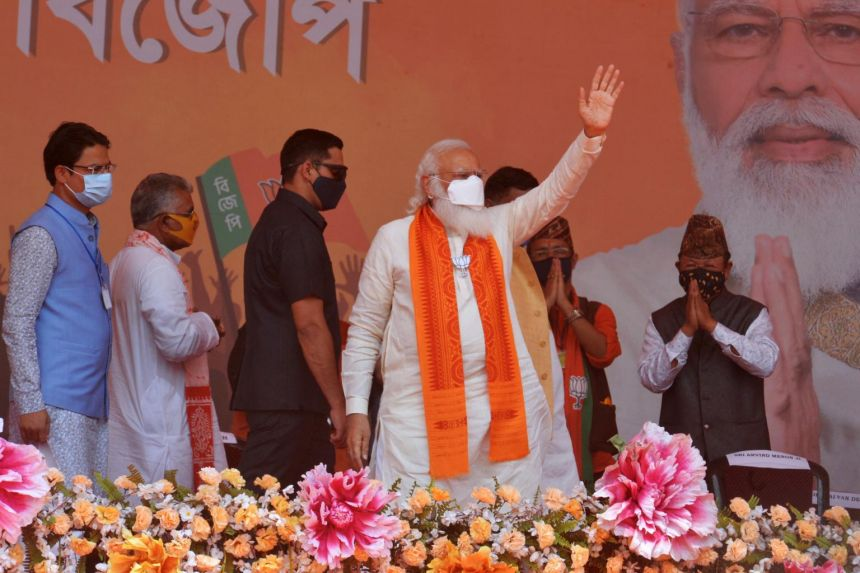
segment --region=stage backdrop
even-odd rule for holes
[[[404,215],[421,152],[440,138],[457,137],[470,141],[487,171],[511,163],[544,177],[581,128],[576,109],[578,87],[589,81],[596,65],[614,63],[623,71],[626,87],[602,156],[567,212],[581,258],[635,243],[662,230],[681,225],[693,211],[700,197],[689,159],[670,39],[677,26],[674,2],[566,0],[521,1],[465,0],[248,0],[149,2],[145,0],[22,0],[4,3],[0,20],[0,68],[5,82],[0,94],[3,142],[0,164],[3,205],[0,244],[5,251],[16,226],[43,203],[49,188],[42,171],[41,152],[50,132],[64,120],[86,121],[111,138],[111,161],[119,165],[110,202],[96,210],[102,223],[101,249],[110,260],[130,233],[129,198],[137,182],[149,172],[175,172],[195,182],[197,207],[208,214],[193,246],[184,253],[183,270],[188,273],[197,307],[224,318],[229,336],[210,355],[214,389],[223,428],[229,425],[226,359],[243,316],[242,259],[249,230],[277,187],[279,150],[286,137],[297,128],[316,127],[341,135],[350,172],[345,200],[325,218],[343,318],[347,317],[357,289],[361,259],[379,225]],[[626,370],[609,371],[623,436],[628,439],[646,419],[656,419],[660,403]],[[636,359],[644,323],[621,324],[624,357]],[[581,294],[614,305],[610,288],[592,288]],[[860,491],[856,474],[835,480],[842,487]],[[860,377],[855,372],[853,393],[840,399],[854,403],[860,395]],[[678,288],[657,294],[667,302],[681,293]],[[5,286],[8,260],[4,254],[0,271]]]

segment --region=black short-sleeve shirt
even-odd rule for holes
[[[232,409],[253,411],[276,410],[296,410],[328,413],[330,408],[307,364],[300,346],[291,308],[292,303],[312,296],[323,300],[325,320],[333,338],[335,353],[334,360],[338,365],[341,349],[335,282],[330,258],[324,240],[325,220],[311,204],[296,193],[281,188],[273,202],[266,207],[252,232],[246,249],[244,263],[244,295],[246,315],[246,347],[237,388],[232,401]]]

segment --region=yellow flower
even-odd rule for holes
[[[235,513],[234,520],[238,529],[242,529],[249,531],[256,527],[259,523],[260,519],[257,507],[254,503],[245,508],[241,508]]]
[[[229,523],[229,516],[227,512],[223,507],[217,505],[213,505],[208,507],[212,520],[213,525],[212,529],[214,533],[221,533],[226,528]]]
[[[275,511],[280,517],[285,518],[290,515],[290,511],[289,502],[284,496],[280,495],[272,496],[270,503],[272,507]]]
[[[415,544],[406,546],[402,551],[401,556],[403,560],[408,566],[415,567],[419,567],[423,566],[426,560],[427,556],[426,548],[423,543],[419,541]]]
[[[495,504],[496,500],[496,496],[493,491],[486,487],[478,487],[472,489],[471,497],[477,501],[490,505]]]
[[[67,534],[71,528],[72,524],[72,520],[65,514],[57,514],[55,518],[54,522],[51,527],[51,530],[54,534],[62,536]]]
[[[735,514],[742,519],[745,519],[750,515],[751,509],[748,502],[738,497],[734,497],[730,502],[729,508]]]
[[[221,473],[214,468],[210,467],[205,467],[198,471],[198,475],[203,483],[211,486],[215,486],[219,485],[222,479],[221,477]]]
[[[796,523],[798,533],[802,540],[807,541],[812,541],[816,537],[817,533],[817,526],[813,523],[806,520],[798,520]]]
[[[563,510],[577,520],[581,520],[584,514],[583,509],[581,503],[575,499],[571,499],[564,505]]]
[[[450,500],[451,496],[449,492],[443,489],[435,487],[431,487],[430,492],[433,500],[440,502],[445,502]]]
[[[111,525],[117,522],[120,516],[120,512],[119,509],[113,506],[97,506],[95,509],[97,522],[103,525]]]
[[[74,537],[69,542],[69,546],[76,555],[82,557],[91,554],[96,546],[96,544],[84,538]]]
[[[717,552],[712,549],[708,548],[700,550],[696,560],[695,559],[695,564],[702,567],[706,567],[710,565],[716,561],[718,557]]]
[[[226,481],[235,488],[243,488],[245,485],[245,481],[238,470],[233,468],[229,468],[221,471],[221,478]]]
[[[197,570],[206,573],[220,569],[221,564],[220,560],[219,560],[207,555],[196,555],[196,566]]]
[[[760,538],[760,530],[757,522],[753,521],[746,521],[741,524],[740,529],[741,537],[746,543],[754,543]]]
[[[180,517],[177,511],[172,508],[163,508],[155,513],[155,516],[158,520],[160,524],[165,530],[170,531],[174,530],[179,525]]]
[[[739,539],[734,539],[728,544],[725,555],[725,559],[732,562],[737,562],[743,560],[746,556],[748,551],[747,544],[743,541]]]
[[[623,557],[619,555],[614,556],[609,558],[606,562],[606,573],[621,573],[624,565],[624,561]]]
[[[786,543],[779,539],[771,539],[769,545],[774,563],[782,563],[788,555],[789,549]]]
[[[191,539],[196,542],[207,540],[211,534],[211,527],[206,519],[199,515],[195,515],[192,520],[191,525]]]
[[[498,488],[496,492],[501,499],[511,505],[515,505],[520,503],[521,499],[521,495],[519,491],[514,487],[510,485],[503,485]]]
[[[251,538],[249,534],[244,533],[237,536],[236,538],[228,540],[224,545],[224,550],[237,558],[244,558],[251,554]]]
[[[828,551],[828,557],[837,563],[841,566],[845,565],[848,559],[848,552],[847,548],[843,545],[832,545]]]
[[[275,548],[278,542],[278,535],[275,527],[270,526],[257,530],[255,535],[256,541],[255,548],[258,552],[263,553],[270,551]]]
[[[478,517],[471,522],[469,531],[472,541],[477,544],[481,544],[485,542],[490,538],[492,527],[489,521],[481,517]]]
[[[151,524],[153,517],[152,511],[146,506],[139,505],[135,507],[135,521],[132,527],[133,532],[139,533],[147,529]]]
[[[416,513],[421,513],[425,507],[431,503],[431,497],[427,490],[420,488],[416,488],[408,501],[410,508]]]
[[[541,521],[535,521],[533,524],[537,534],[537,538],[540,549],[544,549],[551,546],[555,543],[555,531],[551,525]]]
[[[128,491],[133,491],[137,489],[137,485],[133,482],[125,475],[121,475],[113,481],[114,485],[120,489]]]
[[[171,540],[165,547],[165,551],[169,556],[182,560],[190,549],[192,539],[186,538]]]
[[[548,488],[544,494],[543,498],[545,506],[551,511],[557,511],[564,507],[569,501],[562,491],[556,488]]]
[[[580,545],[571,545],[571,568],[583,568],[588,561],[590,553],[588,548]]]
[[[279,573],[283,567],[284,563],[284,559],[282,557],[278,557],[274,555],[269,555],[254,562],[252,566],[252,573]]]
[[[774,505],[770,507],[770,511],[771,521],[775,524],[773,525],[782,526],[786,525],[791,522],[791,517],[789,512],[784,506],[780,505]]]
[[[265,491],[274,490],[279,490],[281,486],[279,482],[275,477],[268,474],[266,474],[261,477],[256,478],[254,481],[254,485]]]
[[[144,535],[138,536],[127,536],[120,546],[109,553],[108,573],[132,573],[145,572],[176,573],[179,569],[179,559],[168,555],[161,540],[152,538]]]
[[[823,512],[823,517],[830,520],[836,524],[845,527],[849,527],[851,520],[851,518],[847,511],[841,506],[834,506]]]
[[[548,560],[545,566],[544,565],[543,573],[565,573],[566,571],[565,561],[556,555],[552,555]],[[607,563],[607,571],[609,570]]]

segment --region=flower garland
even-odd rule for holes
[[[596,570],[612,573],[672,573],[678,571],[766,572],[784,569],[787,573],[860,573],[860,525],[841,507],[830,508],[822,516],[776,505],[765,509],[755,500],[732,499],[730,507],[718,515],[704,486],[704,463],[685,435],[672,436],[651,423],[632,441],[598,483],[595,495],[589,496],[582,485],[569,493],[552,488],[526,501],[515,488],[503,484],[473,489],[470,501],[462,507],[443,489],[434,486],[414,487],[404,496],[367,477],[366,470],[329,473],[320,465],[307,473],[297,489],[285,488],[269,475],[254,481],[261,494],[250,491],[238,470],[203,468],[196,492],[177,486],[170,476],[151,485],[125,475],[112,482],[97,478],[98,494],[91,479],[76,475],[69,481],[55,469],[44,471],[21,447],[0,442],[0,452],[17,452],[0,457],[0,475],[16,475],[7,468],[14,462],[19,473],[10,487],[0,480],[0,502],[14,491],[28,499],[45,494],[35,517],[19,516],[15,522],[0,503],[0,571],[23,572],[24,553],[28,553],[35,573],[74,573],[85,570],[83,560],[88,558],[100,572],[223,573],[322,573],[327,570],[358,570],[391,573],[427,571],[434,573],[577,573]]]

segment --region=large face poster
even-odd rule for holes
[[[110,260],[131,232],[129,201],[136,184],[149,172],[177,173],[194,182],[196,207],[206,216],[193,246],[180,254],[196,306],[223,318],[229,335],[209,357],[213,387],[223,427],[229,426],[226,362],[243,313],[242,260],[249,230],[278,187],[278,150],[291,132],[304,127],[322,128],[342,137],[349,176],[345,200],[329,214],[326,236],[333,263],[342,319],[347,317],[355,296],[362,258],[379,226],[405,213],[421,153],[439,138],[460,137],[471,143],[486,171],[513,164],[545,177],[579,130],[576,97],[598,63],[614,63],[622,69],[627,84],[601,158],[567,211],[580,261],[572,276],[578,294],[609,304],[617,316],[623,355],[606,370],[623,438],[630,438],[646,420],[659,418],[660,398],[640,385],[637,363],[649,314],[682,294],[675,265],[685,222],[691,213],[705,210],[723,219],[734,265],[729,282],[736,292],[753,295],[768,306],[783,355],[774,380],[765,382],[772,439],[799,448],[818,448],[835,490],[860,492],[860,419],[854,410],[860,394],[858,282],[860,266],[855,227],[859,210],[856,117],[860,106],[860,24],[851,4],[814,0],[606,2],[583,0],[510,1],[226,0],[208,2],[117,0],[21,0],[4,5],[0,26],[0,61],[6,82],[0,94],[4,140],[0,169],[3,179],[3,249],[17,226],[43,203],[50,188],[42,171],[41,152],[50,133],[63,120],[86,121],[111,138],[110,158],[117,165],[112,199],[95,210],[102,223],[101,249]],[[783,254],[784,243],[759,240],[759,265],[754,269],[758,233],[789,236],[795,264]],[[1,279],[7,280],[8,260],[3,256]]]

